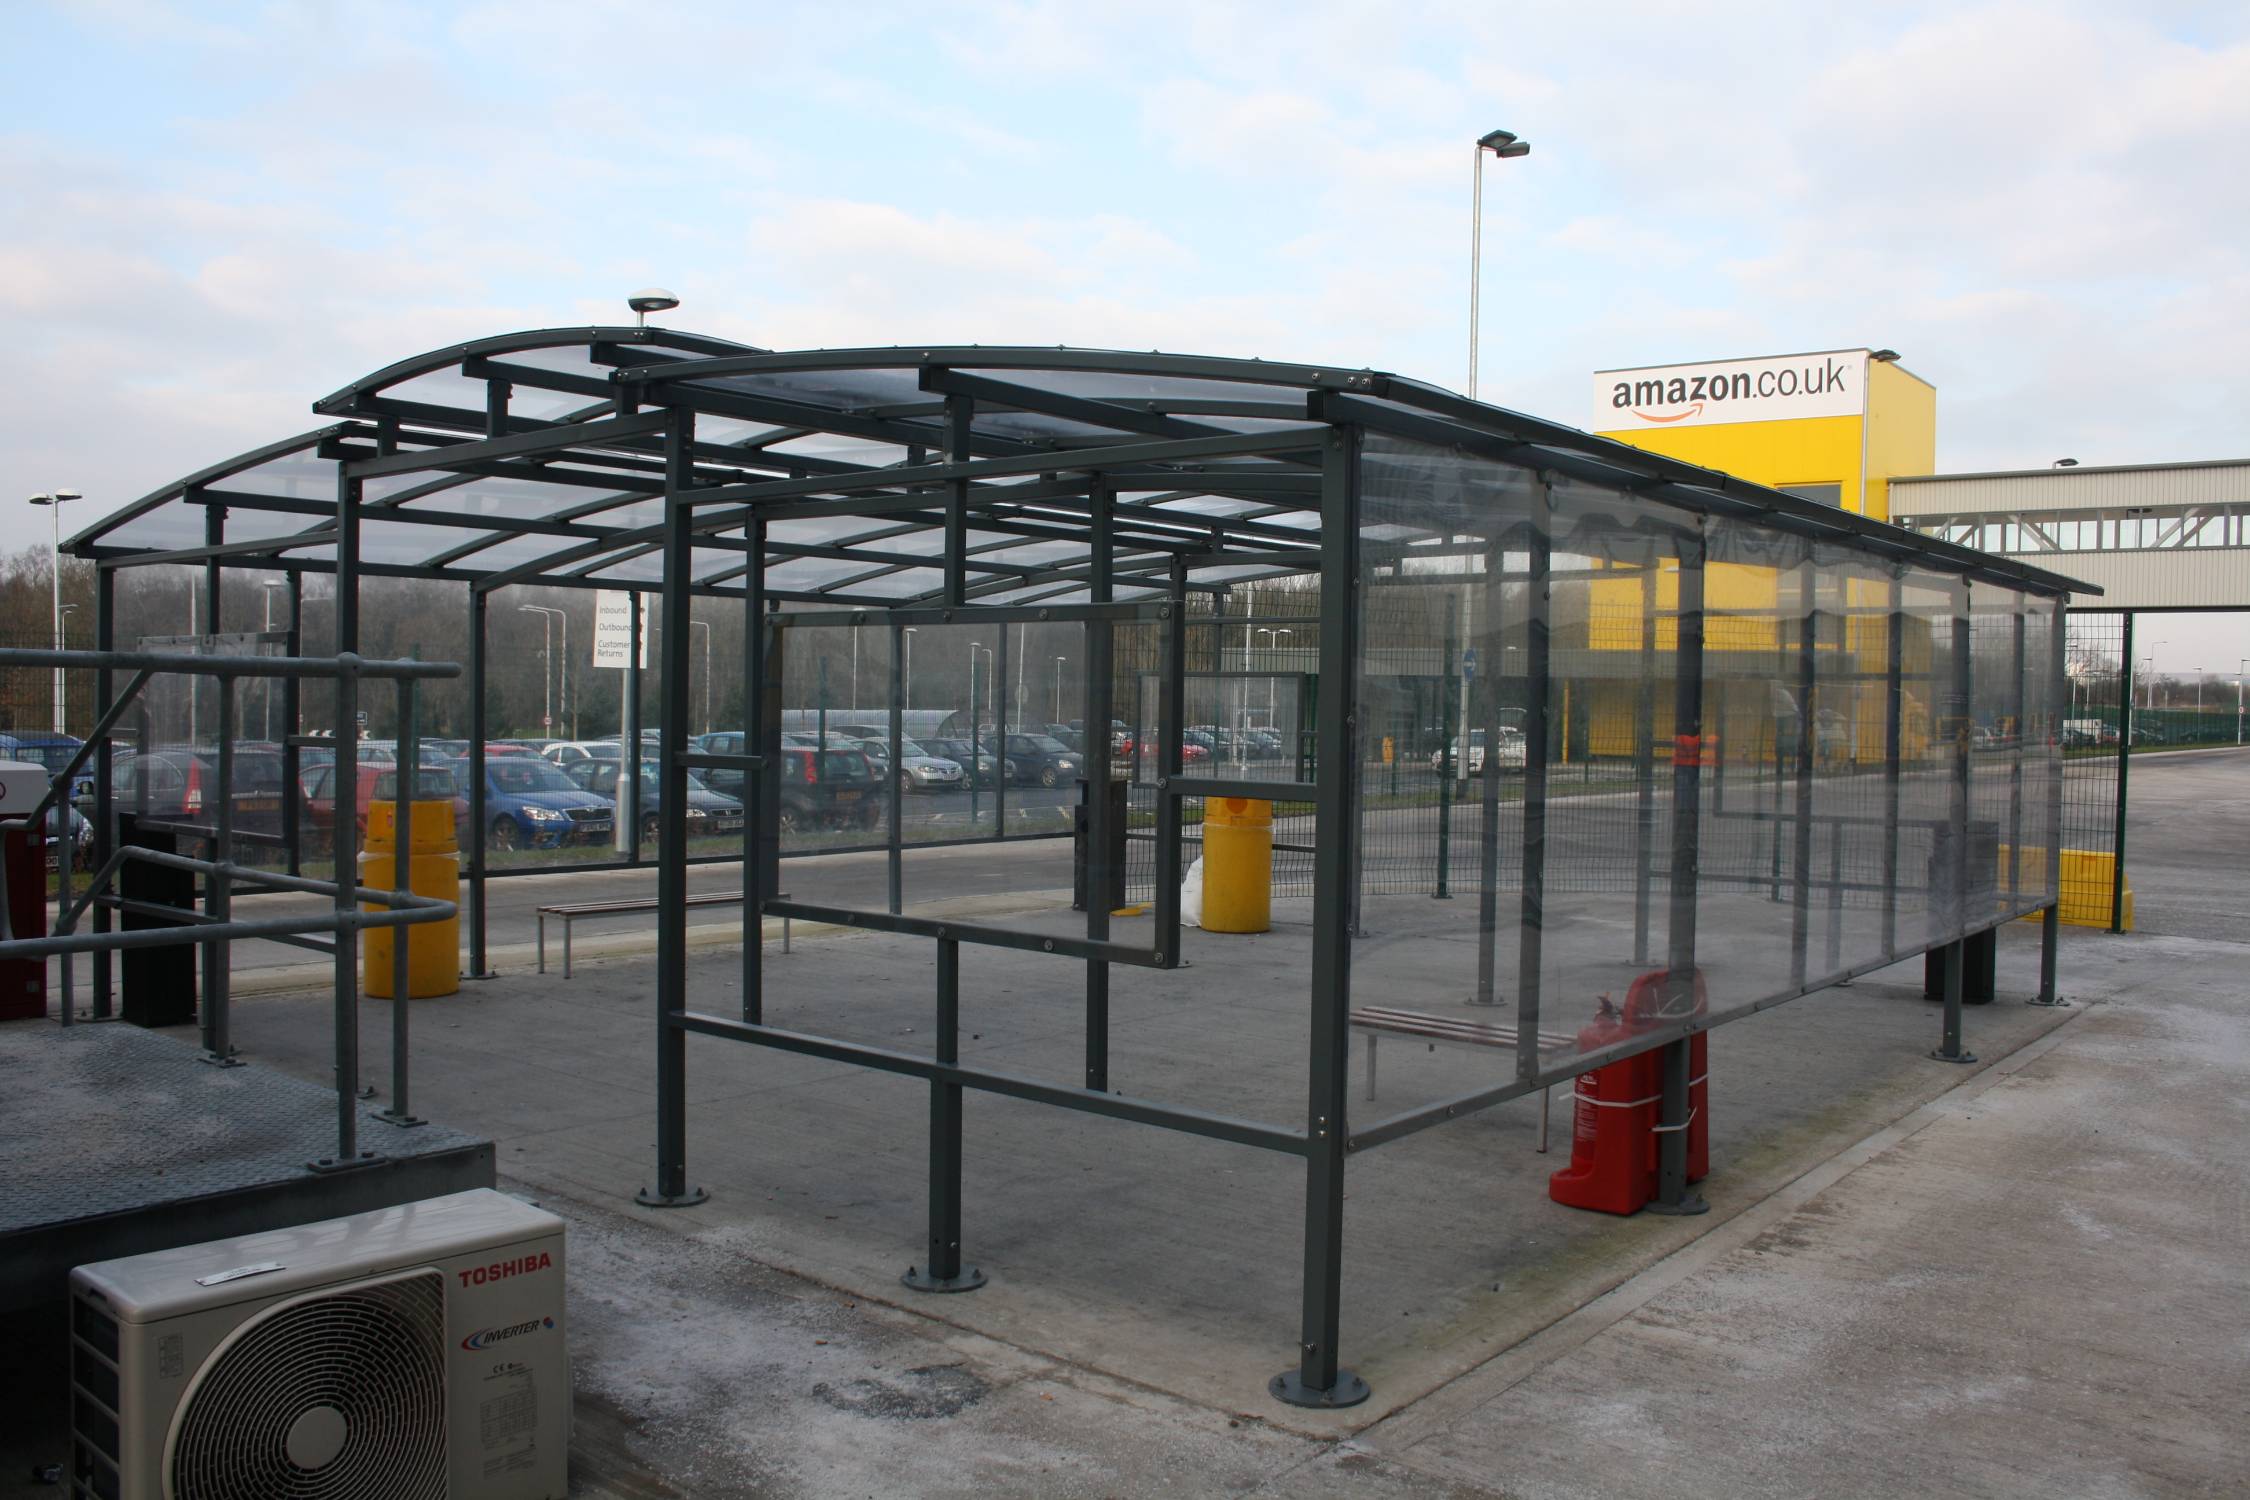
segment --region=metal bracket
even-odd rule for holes
[[[976,1290],[988,1284],[986,1276],[977,1267],[963,1267],[959,1275],[950,1278],[933,1276],[920,1267],[910,1266],[901,1279],[904,1285],[914,1290],[933,1293],[958,1293]]]
[[[699,1186],[691,1188],[681,1195],[665,1195],[644,1187],[637,1192],[633,1201],[640,1206],[652,1208],[681,1208],[697,1206],[707,1201],[709,1196],[705,1189]]]
[[[312,1160],[306,1164],[308,1169],[316,1174],[329,1175],[356,1170],[383,1164],[387,1159],[378,1152],[362,1149],[355,1158],[347,1159],[325,1157]]]
[[[396,1127],[407,1128],[428,1124],[426,1118],[410,1115],[402,1115],[393,1110],[387,1109],[376,1112],[376,1118]]]
[[[1371,1389],[1355,1372],[1339,1369],[1334,1387],[1324,1390],[1307,1387],[1302,1382],[1301,1371],[1293,1368],[1271,1378],[1268,1385],[1269,1393],[1278,1400],[1294,1406],[1325,1409],[1339,1409],[1359,1405],[1371,1396]]]

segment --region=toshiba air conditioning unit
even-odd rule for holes
[[[490,1190],[476,1190],[299,1227],[83,1266],[72,1272],[73,1495],[111,1500],[235,1500],[249,1497],[393,1500],[559,1500],[566,1493],[571,1392],[565,1338],[563,1223],[552,1215]]]

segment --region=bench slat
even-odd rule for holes
[[[652,897],[605,901],[543,905],[536,909],[542,914],[572,917],[658,910],[659,902]],[[743,892],[690,894],[685,900],[685,905],[692,906],[741,903],[744,899]]]

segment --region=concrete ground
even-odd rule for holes
[[[2133,868],[2144,932],[2123,938],[2065,930],[2063,1011],[2022,1007],[2036,968],[2035,928],[2003,933],[2000,1003],[1968,1014],[1974,1070],[1927,1061],[1938,1018],[1919,998],[1918,962],[1724,1028],[1713,1036],[1713,1213],[1698,1220],[1598,1219],[1549,1204],[1536,1139],[1530,1100],[1352,1159],[1344,1349],[1378,1393],[1366,1407],[1325,1417],[1272,1404],[1262,1389],[1294,1340],[1300,1187],[1289,1159],[972,1095],[969,1108],[967,1248],[995,1279],[975,1295],[924,1300],[896,1284],[920,1246],[923,1086],[710,1040],[692,1045],[690,1169],[712,1203],[664,1214],[630,1206],[650,1163],[650,1003],[646,962],[599,955],[567,986],[511,960],[501,978],[416,1007],[416,1108],[498,1140],[503,1179],[571,1220],[576,1493],[592,1496],[963,1494],[2231,1494],[2250,1478],[2239,1418],[2250,1396],[2250,1284],[2242,1248],[2250,1178],[2241,860],[2250,848],[2250,756],[2136,765]],[[1192,938],[1186,975],[1118,975],[1118,1086],[1281,1122],[1303,1106],[1284,1064],[1303,1023],[1296,931],[1258,940]],[[774,963],[777,1019],[900,1047],[927,1045],[927,948],[859,933],[809,938]],[[1077,1047],[1075,970],[1018,955],[964,956],[964,1048],[1000,1065],[1067,1078]],[[253,1062],[319,1078],[325,1066],[324,1006],[281,992],[243,999],[235,1032]],[[1488,1079],[1506,1058],[1385,1049],[1382,1110]],[[701,1007],[726,1012],[736,956],[714,947],[691,961]],[[950,898],[994,913],[1032,904],[1019,888]],[[364,1017],[378,1086],[384,1006]]]

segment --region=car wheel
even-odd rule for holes
[[[658,840],[661,834],[661,820],[659,814],[652,813],[643,815],[640,821],[641,838],[644,844]]]
[[[514,851],[520,842],[517,826],[512,818],[504,815],[495,819],[491,827],[488,846],[497,851]]]
[[[1039,779],[1042,787],[1052,789],[1058,784],[1059,778],[1055,768],[1051,766],[1042,768]]]
[[[797,810],[785,803],[780,809],[778,815],[778,831],[785,836],[793,834],[798,830],[800,821]]]

